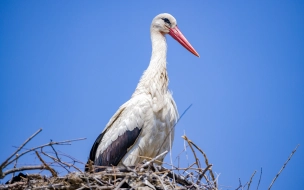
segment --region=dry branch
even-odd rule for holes
[[[139,167],[142,168],[148,166],[149,164],[155,161],[160,157],[166,154],[168,151],[166,151],[164,152],[152,159],[141,166]]]
[[[87,138],[77,138],[79,139],[68,140],[56,142],[53,142],[53,141],[49,143],[33,148],[29,149],[26,151],[20,154],[19,154],[18,158],[16,158],[12,160],[5,164],[3,168],[4,168],[13,162],[17,159],[26,154],[32,151],[43,148],[44,147],[54,145],[70,145],[70,142],[84,140]]]
[[[241,188],[242,186],[243,188],[240,177],[239,180],[239,186],[235,189],[237,190]]]
[[[261,180],[262,174],[262,166],[261,168],[260,175],[258,183],[257,188],[256,190],[258,190]]]
[[[11,158],[15,155],[17,155],[18,152],[33,138],[39,133],[43,130],[41,129],[40,129],[36,132],[23,143],[16,151],[3,162],[0,166],[0,179],[2,179],[4,177],[2,171],[5,167],[11,163],[11,162],[9,163],[8,163]],[[20,158],[20,154],[18,157],[17,156],[15,160],[14,158],[12,162],[17,159],[18,159],[19,156]]]
[[[17,164],[18,160],[17,158],[14,165],[14,170],[17,166]],[[13,172],[12,177],[10,181],[12,181],[15,176],[15,172]],[[20,155],[16,154],[16,158],[17,157]]]
[[[205,159],[205,163],[207,167],[210,165],[206,154],[194,143],[189,139],[188,138],[185,134],[184,136],[182,136],[183,139],[187,141],[192,150],[193,151],[194,151],[192,147],[192,145],[198,150],[199,150],[204,157]],[[217,187],[217,183],[212,170],[211,168],[212,168],[211,166],[208,170],[210,171],[210,174],[213,182],[215,186],[216,189]],[[194,155],[196,158],[197,159],[195,152]],[[208,180],[205,176],[204,174],[205,179]]]
[[[52,173],[53,177],[57,177],[57,174],[54,169],[53,169],[48,165],[47,165],[43,159],[41,157],[37,151],[35,151],[36,154],[39,159],[43,164],[46,168],[48,170]]]
[[[48,143],[34,148],[28,149],[25,151],[19,154],[18,153],[23,147],[39,133],[43,130],[41,129],[40,129],[32,135],[10,156],[0,165],[0,179],[2,179],[7,175],[11,173],[18,172],[16,171],[35,170],[39,169],[41,170],[45,169],[49,170],[53,174],[54,170],[48,165],[44,162],[36,150],[40,148],[42,150],[43,147],[51,146],[51,147],[56,155],[56,157],[60,160],[57,152],[54,148],[53,145],[67,145],[74,141],[84,140],[87,138],[82,138],[70,140],[61,141],[57,142],[52,142],[52,141]],[[17,168],[16,165],[17,165],[17,161],[24,155],[35,150],[37,156],[43,164],[44,165],[36,166],[29,166],[21,167]],[[14,161],[15,163],[14,168],[9,170],[3,171],[6,167],[13,163]],[[63,164],[67,164],[65,163],[60,161],[56,163],[60,164],[59,165]],[[72,159],[72,157],[70,157],[74,162],[74,163],[78,161]],[[76,166],[72,165],[72,168],[73,166],[76,170]],[[12,157],[16,154],[15,158]]]
[[[255,170],[254,173],[252,175],[248,184],[248,186],[247,190],[249,190],[252,180],[256,172]]]
[[[268,189],[269,190],[270,190],[272,186],[282,171],[283,171],[287,164],[290,160],[293,155],[296,151],[299,146],[299,143],[294,150],[292,152],[285,163],[284,164],[280,170],[272,181]]]
[[[10,169],[5,171],[4,173],[3,171],[3,176],[5,176],[12,173],[21,171],[32,170],[42,170],[47,168],[43,165],[39,165],[37,166],[25,166],[17,168]]]

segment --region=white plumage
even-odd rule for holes
[[[90,155],[90,159],[97,165],[119,165],[122,163],[128,166],[133,166],[142,161],[146,157],[152,158],[169,149],[170,143],[174,138],[174,126],[178,118],[178,113],[176,105],[168,88],[168,77],[166,67],[167,44],[166,43],[165,34],[169,34],[191,52],[197,56],[198,54],[178,29],[175,18],[169,14],[165,13],[156,16],[153,20],[150,28],[152,45],[152,54],[150,63],[140,80],[130,100],[122,105],[110,120],[103,131],[96,140],[92,148]],[[158,160],[162,161],[165,155]]]

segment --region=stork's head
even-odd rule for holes
[[[153,19],[151,26],[151,32],[156,31],[154,32],[159,32],[163,34],[168,34],[174,38],[176,40],[184,47],[189,51],[195,55],[199,57],[199,55],[196,51],[187,40],[178,28],[176,19],[171,15],[167,13],[163,13],[158,15]]]

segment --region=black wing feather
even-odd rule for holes
[[[95,141],[91,149],[88,162],[87,161],[87,166],[91,160],[92,161],[94,162],[96,153],[96,152],[101,141],[106,131],[105,131],[99,135]],[[89,168],[87,167],[85,167],[85,171],[88,172]]]
[[[95,161],[95,165],[104,166],[117,166],[118,164],[125,155],[130,147],[134,144],[136,140],[140,133],[141,129],[140,129],[136,127],[131,131],[128,130],[120,136],[108,146],[106,150],[101,154],[98,157]]]
[[[125,155],[130,147],[134,144],[138,137],[141,131],[142,130],[137,127],[130,131],[128,130],[120,136],[114,141],[99,155],[98,155],[97,159],[95,158],[98,147],[106,131],[98,136],[98,137],[93,145],[91,150],[90,153],[90,160],[94,161],[94,165],[103,166],[117,166],[118,164]],[[88,167],[84,170],[88,171]]]

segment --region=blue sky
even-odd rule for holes
[[[177,125],[172,155],[174,159],[182,150],[184,141],[179,137],[184,133],[206,152],[215,172],[220,174],[219,181],[222,189],[236,189],[240,177],[243,183],[247,182],[254,170],[258,171],[252,183],[252,188],[256,188],[261,166],[263,171],[260,188],[265,190],[297,144],[302,144],[274,185],[272,189],[304,189],[304,153],[303,148],[304,140],[304,1],[285,1],[184,1],[127,1],[89,1],[0,1],[0,142],[1,146],[0,163],[9,156],[23,141],[40,128],[43,128],[43,132],[30,142],[27,148],[46,143],[51,139],[55,141],[86,137],[86,141],[76,142],[71,146],[61,146],[57,148],[85,162],[93,142],[120,105],[129,99],[135,88],[141,75],[149,64],[151,49],[149,28],[152,20],[157,14],[165,12],[172,14],[176,18],[180,29],[200,55],[200,58],[195,57],[169,36],[167,37],[168,49],[168,68],[171,90],[181,114],[189,105],[194,104]],[[20,164],[40,164],[34,154],[24,158]],[[180,158],[183,165],[190,164],[184,153]]]

